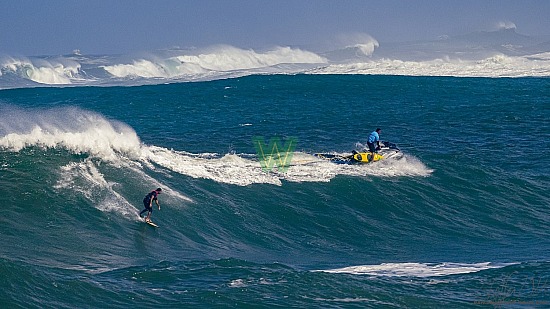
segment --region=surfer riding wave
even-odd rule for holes
[[[160,205],[158,201],[158,196],[162,191],[161,187],[156,189],[157,190],[152,191],[149,193],[144,197],[143,202],[145,209],[140,212],[139,215],[141,218],[143,213],[147,211],[147,215],[145,219],[146,222],[151,222],[150,218],[153,210],[152,205],[152,203],[154,200],[158,207],[159,212],[160,210]]]

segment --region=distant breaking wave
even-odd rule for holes
[[[279,47],[269,51],[261,53],[251,50],[244,50],[229,46],[223,46],[211,51],[194,55],[182,55],[156,61],[143,59],[137,60],[130,64],[117,64],[103,67],[107,72],[116,77],[173,78],[205,74],[211,72],[227,72],[239,70],[251,70],[270,67],[282,64],[310,64],[327,63],[326,59],[314,53],[286,47]]]
[[[358,63],[334,64],[324,67],[313,69],[305,73],[312,74],[353,74],[386,75],[429,76],[481,77],[541,77],[550,76],[550,52],[527,56],[513,57],[500,54],[480,60],[465,60],[445,58],[446,59],[436,59],[428,61],[409,61],[386,59]]]
[[[81,64],[68,58],[60,58],[51,60],[35,58],[31,60],[26,58],[16,58],[10,57],[0,60],[0,87],[1,89],[2,75],[14,75],[23,79],[29,80],[39,84],[58,85],[72,84],[75,80],[83,80],[80,76]]]
[[[455,37],[443,36],[436,41],[395,44],[384,44],[365,34],[346,35],[338,38],[334,49],[328,52],[315,52],[293,47],[277,47],[267,50],[242,49],[233,46],[221,45],[203,49],[180,49],[162,50],[140,56],[124,55],[103,55],[99,56],[83,55],[79,52],[59,57],[0,57],[0,89],[45,86],[73,85],[106,86],[125,86],[223,79],[259,74],[352,74],[473,77],[550,77],[550,42],[521,35],[515,32],[515,24],[502,24],[493,32],[481,32]]]
[[[97,59],[93,57],[81,57],[80,62],[71,58],[43,59],[18,59],[10,58],[0,63],[0,89],[19,88],[43,86],[79,86],[83,85],[96,86],[130,86],[171,82],[178,82],[212,80],[259,74],[355,74],[378,75],[439,76],[474,77],[550,77],[550,52],[523,56],[508,56],[499,54],[479,60],[464,60],[447,57],[423,61],[402,60],[385,58],[379,59],[369,59],[355,62],[333,63],[328,59],[314,53],[281,48],[276,52],[260,54],[250,51],[228,48],[225,53],[203,54],[190,56],[186,55],[161,59],[138,59],[126,64],[96,65]],[[369,52],[373,45],[349,46],[362,55]]]

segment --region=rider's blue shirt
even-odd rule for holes
[[[368,143],[373,143],[379,141],[379,134],[375,131],[370,134],[368,139]]]

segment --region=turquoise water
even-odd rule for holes
[[[25,88],[0,91],[0,173],[3,245],[0,254],[0,306],[53,308],[202,307],[440,308],[446,304],[454,307],[515,306],[550,307],[550,237],[549,227],[550,183],[550,78],[463,78],[344,75],[266,75],[202,82],[130,87]],[[366,165],[345,166],[322,161],[311,155],[317,152],[345,154],[366,141],[369,133],[377,127],[382,128],[382,139],[398,144],[405,156]],[[286,173],[262,170],[253,143],[253,137],[297,139],[293,162]],[[142,196],[158,186],[162,187],[161,210],[154,209],[152,220],[160,226],[157,230],[138,220]]]

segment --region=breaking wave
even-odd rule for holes
[[[479,77],[539,77],[550,76],[550,53],[543,53],[533,55],[516,57],[499,54],[479,60],[470,60],[452,59],[448,57],[444,58],[427,61],[408,61],[392,59],[383,59],[357,63],[337,64],[332,64],[325,67],[313,69],[307,72],[309,74],[353,74],[386,75],[429,76]]]
[[[226,72],[240,70],[251,70],[270,67],[282,64],[305,64],[326,63],[326,59],[314,53],[288,47],[278,47],[272,50],[265,52],[257,52],[253,50],[245,50],[230,46],[222,46],[202,53],[192,54],[186,54],[155,61],[143,59],[133,61],[131,64],[119,64],[103,67],[107,72],[116,77],[172,78],[205,74],[209,72]]]
[[[10,57],[0,60],[0,76],[12,74],[22,79],[32,81],[39,84],[58,85],[72,84],[75,80],[82,80],[81,74],[81,66],[78,62],[65,58],[61,58],[53,60],[43,59],[35,59],[31,60],[24,58],[19,59]]]
[[[34,146],[44,148],[64,148],[76,154],[88,154],[99,157],[105,160],[114,160],[121,154],[133,157],[138,156],[140,151],[140,143],[135,131],[125,124],[117,121],[105,119],[102,115],[93,112],[71,107],[49,109],[43,110],[34,110],[21,109],[5,105],[0,107],[0,112],[5,116],[5,120],[0,125],[0,147],[8,150],[17,152],[24,148]]]
[[[311,51],[296,47],[280,46],[265,50],[244,49],[227,45],[221,45],[200,49],[177,49],[161,50],[145,55],[105,55],[99,56],[83,55],[79,50],[71,55],[56,57],[31,57],[27,58],[5,57],[0,59],[0,89],[30,87],[49,85],[54,86],[65,85],[130,86],[178,82],[214,80],[258,74],[352,74],[473,77],[550,77],[550,43],[542,38],[529,37],[515,32],[515,23],[501,22],[496,26],[498,30],[490,32],[478,32],[456,37],[444,36],[435,41],[398,43],[379,43],[375,38],[363,33],[341,35],[330,43],[330,51]]]

